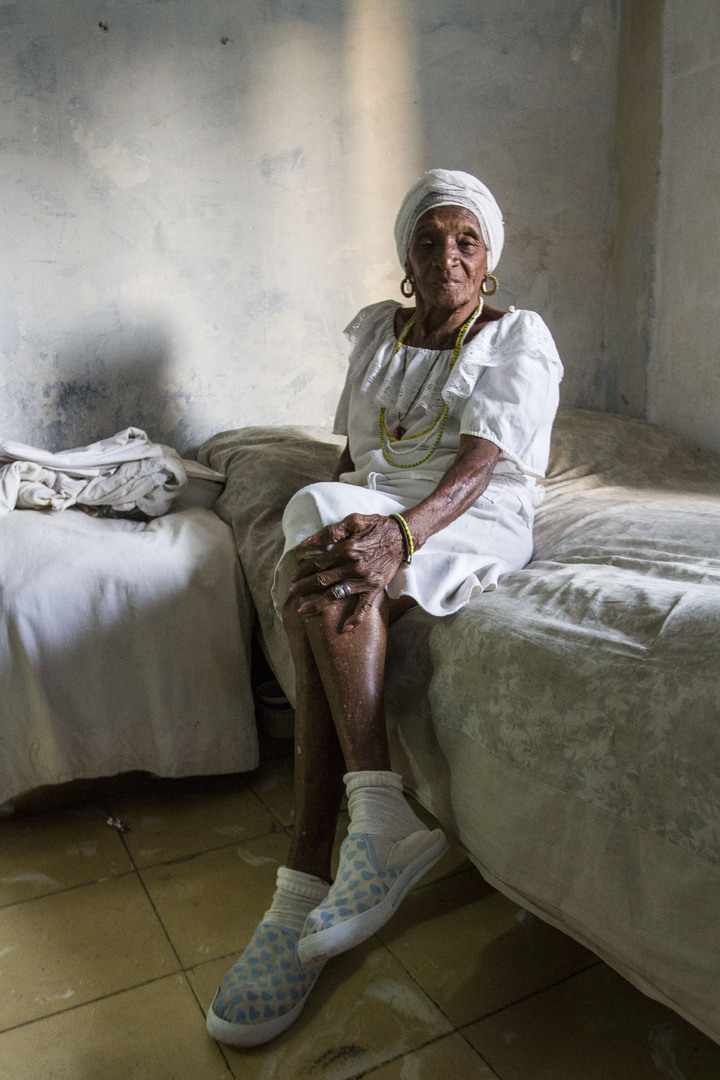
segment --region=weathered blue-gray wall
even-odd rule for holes
[[[566,363],[565,401],[603,408],[613,379],[613,363],[602,351],[614,192],[611,166],[617,19],[614,0],[426,0],[203,0],[0,0],[0,198],[2,205],[2,306],[0,310],[0,435],[56,449],[97,439],[132,423],[187,453],[215,430],[256,423],[330,423],[345,368],[341,329],[360,305],[397,293],[401,274],[392,245],[392,221],[402,193],[424,168],[440,166],[473,170],[491,185],[506,213],[507,247],[499,268],[501,303],[538,308],[552,327]]]
[[[665,0],[663,130],[657,234],[657,288],[648,387],[647,417],[720,454],[720,302],[718,249],[720,233],[720,7],[716,0]]]
[[[616,205],[608,295],[606,342],[607,355],[612,358],[607,387],[607,406],[610,410],[637,417],[645,417],[647,405],[647,384],[655,305],[658,200],[658,187],[662,132],[664,0],[623,0],[620,22],[615,125]]]

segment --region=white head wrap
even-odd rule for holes
[[[499,260],[504,241],[504,230],[501,210],[489,189],[475,177],[465,172],[436,169],[426,173],[410,188],[403,201],[395,223],[394,232],[397,250],[401,265],[405,266],[414,229],[420,217],[432,208],[445,205],[461,206],[469,210],[477,217],[486,247],[488,272],[492,273]]]

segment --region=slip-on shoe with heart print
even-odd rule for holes
[[[297,1019],[322,968],[322,963],[309,968],[300,964],[297,952],[298,932],[270,921],[262,921],[258,927],[245,950],[224,977],[208,1012],[206,1024],[209,1034],[218,1041],[236,1047],[258,1046],[277,1037]]]
[[[324,962],[367,939],[389,919],[408,890],[447,850],[448,844],[441,830],[430,831],[422,829],[393,844],[386,867],[377,866],[371,838],[363,833],[349,833],[341,847],[337,876],[327,896],[307,917],[298,946],[298,955],[302,964],[308,966]]]

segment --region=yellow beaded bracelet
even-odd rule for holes
[[[414,552],[414,543],[410,529],[404,517],[399,513],[396,512],[389,515],[398,522],[402,531],[406,557],[404,561],[406,565],[411,565]]]

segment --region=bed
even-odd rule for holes
[[[415,608],[391,629],[385,681],[392,761],[406,785],[457,840],[487,879],[505,894],[587,946],[646,993],[671,1007],[720,1042],[720,698],[718,687],[720,632],[720,459],[649,423],[563,407],[556,422],[545,500],[537,514],[534,560],[454,616],[436,620]],[[282,548],[281,513],[290,495],[305,484],[328,477],[339,452],[338,440],[322,431],[296,428],[250,428],[219,434],[201,447],[200,461],[228,475],[215,511],[232,527],[269,661],[289,697],[293,694],[293,670],[285,638],[270,601],[271,574]]]
[[[230,530],[210,508],[213,498],[202,483],[189,484],[168,514],[145,521],[93,516],[77,508],[52,511],[16,510],[0,516],[0,802],[9,809],[15,796],[40,786],[141,770],[165,777],[244,771],[258,766],[258,745],[250,681],[249,658],[253,614]]]

